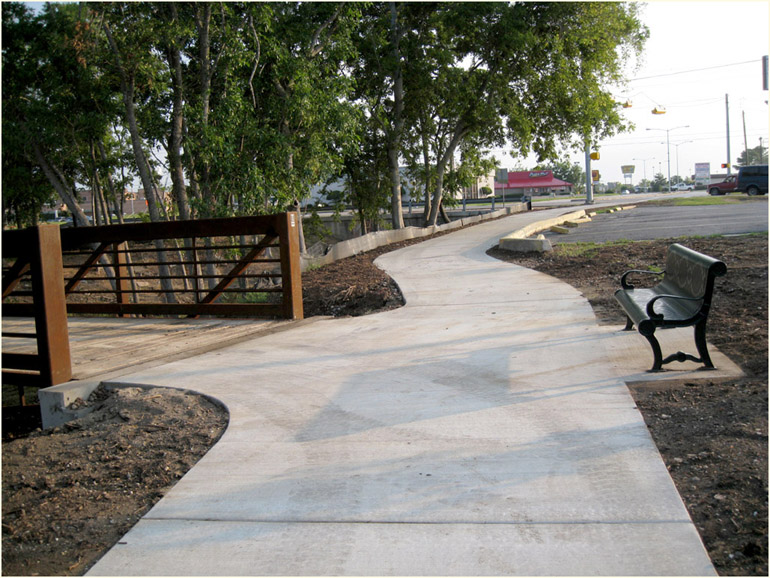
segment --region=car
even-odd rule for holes
[[[709,194],[713,196],[718,195],[723,195],[730,192],[736,191],[736,175],[728,175],[723,181],[709,184],[708,187]]]
[[[674,185],[673,185],[671,189],[673,191],[690,191],[694,190],[694,186],[690,184],[682,183],[678,183]]]
[[[740,166],[736,182],[736,190],[752,196],[760,194],[764,195],[768,193],[768,165],[752,165],[741,167]]]

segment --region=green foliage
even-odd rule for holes
[[[593,258],[597,256],[600,248],[604,246],[625,246],[634,242],[627,239],[618,239],[620,240],[610,241],[604,243],[586,242],[581,242],[559,243],[554,246],[554,251],[569,257],[576,257]]]
[[[330,236],[330,230],[324,224],[322,219],[316,210],[314,209],[310,212],[310,216],[303,219],[304,234],[307,239],[312,239],[323,240]]]
[[[761,146],[742,151],[736,161],[736,166],[744,166],[760,164],[768,164],[768,147],[760,145]]]
[[[651,182],[650,187],[652,192],[662,192],[668,190],[668,181],[665,175],[661,173],[657,173]]]
[[[381,214],[396,193],[394,163],[406,161],[420,191],[432,195],[434,221],[441,198],[492,170],[488,150],[508,143],[515,152],[554,160],[559,148],[594,142],[625,128],[609,89],[623,80],[625,62],[640,51],[648,32],[638,20],[636,3],[564,2],[488,3],[196,2],[107,2],[103,3],[48,3],[38,15],[19,3],[3,3],[3,167],[19,167],[3,177],[4,208],[30,216],[49,197],[43,177],[62,194],[77,184],[93,187],[100,183],[108,203],[118,206],[147,156],[156,182],[172,171],[175,195],[186,194],[193,215],[231,215],[281,211],[318,184],[342,176],[347,184],[340,201],[354,206],[365,229],[380,227]],[[579,185],[574,168],[555,164],[557,176]],[[134,141],[128,138],[129,108],[135,111]],[[44,160],[52,171],[41,172]]]
[[[533,170],[539,171],[542,170],[552,170],[555,178],[571,183],[576,194],[581,194],[585,192],[585,172],[583,167],[578,163],[571,163],[565,160],[560,161],[558,160],[551,163],[538,164]]]
[[[748,202],[767,203],[767,198],[763,196],[753,197],[741,195],[739,196],[711,196],[680,198],[673,198],[660,201],[655,201],[646,204],[654,206],[701,206],[724,205],[736,204]]]

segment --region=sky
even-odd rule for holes
[[[619,100],[631,100],[632,107],[623,109],[623,116],[636,126],[634,130],[600,142],[598,150],[601,159],[591,162],[591,169],[599,170],[602,182],[637,183],[645,177],[651,180],[656,172],[668,176],[668,160],[670,155],[671,175],[693,176],[695,163],[710,163],[711,173],[725,173],[720,164],[727,162],[727,130],[726,95],[729,103],[730,161],[734,164],[744,149],[744,114],[748,147],[765,146],[769,146],[768,92],[762,89],[762,56],[770,54],[770,3],[766,1],[706,1],[696,2],[652,1],[641,7],[641,16],[650,33],[638,70],[629,70],[626,90],[612,90]],[[499,149],[493,152],[507,169],[519,165],[527,169],[535,167],[536,157],[514,158]],[[585,165],[585,153],[567,151],[568,160]],[[635,165],[633,180],[624,179],[622,165]],[[653,115],[651,111],[657,106],[665,107],[666,115]]]

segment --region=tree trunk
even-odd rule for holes
[[[71,189],[60,171],[48,163],[37,142],[29,132],[25,131],[31,142],[35,156],[35,160],[42,169],[48,180],[58,194],[63,203],[65,203],[73,217],[73,221],[76,226],[88,226],[89,222],[87,216],[79,204],[75,196],[71,193]]]
[[[95,146],[93,141],[89,141],[89,152],[92,170],[92,201],[94,220],[94,225],[105,225],[109,224],[109,211],[105,202],[98,170]]]
[[[424,184],[424,198],[423,221],[424,226],[427,226],[431,210],[430,180],[430,147],[427,135],[423,132],[422,142],[423,148],[423,162],[425,183]]]
[[[167,57],[172,78],[173,104],[171,117],[168,156],[169,166],[172,183],[173,196],[176,203],[180,220],[190,220],[190,209],[185,184],[184,172],[181,153],[183,136],[184,95],[183,84],[183,77],[180,52],[175,44],[170,43],[167,49]],[[177,20],[177,9],[174,2],[169,2],[169,6],[173,19]]]
[[[442,156],[438,159],[437,166],[437,181],[428,222],[428,226],[436,225],[441,203],[443,196],[443,179],[447,164],[454,154],[457,147],[465,136],[466,132],[463,123],[459,122],[455,130],[452,138]]]
[[[114,205],[114,209],[117,216],[118,223],[122,224],[124,223],[123,214],[123,193],[119,193],[117,192],[111,172],[107,174],[107,183]],[[106,161],[106,153],[103,144],[100,139],[97,143],[102,161]]]
[[[152,222],[161,222],[160,215],[153,196],[154,185],[149,164],[143,150],[137,123],[133,98],[134,94],[134,77],[123,65],[120,52],[109,27],[105,21],[103,26],[116,61],[120,75],[124,107],[135,160],[147,200],[149,216]],[[168,261],[163,240],[155,240],[155,246],[158,251],[159,271],[161,278],[161,285],[167,303],[177,303],[170,278],[170,270],[166,262]]]
[[[211,80],[210,40],[211,5],[207,2],[197,5],[196,21],[199,37],[200,87],[201,109],[201,119],[202,131],[204,135],[209,124],[210,108]],[[208,161],[202,160],[200,164],[200,190],[203,202],[204,216],[212,216],[214,208],[213,195],[211,190],[210,175],[210,167]],[[204,151],[208,145],[205,135],[202,142],[202,147]]]
[[[399,156],[404,125],[403,112],[404,105],[403,100],[403,80],[399,44],[401,33],[398,27],[396,2],[389,3],[391,16],[390,20],[392,51],[395,64],[393,83],[394,106],[392,124],[388,142],[388,159],[391,182],[391,216],[393,228],[398,229],[404,228],[403,212],[401,198],[401,189],[399,165]]]

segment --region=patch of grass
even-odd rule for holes
[[[217,302],[223,303],[242,304],[261,304],[280,303],[282,298],[281,294],[273,292],[271,293],[257,291],[241,293],[229,293],[225,292]]]
[[[768,236],[768,232],[761,231],[763,232],[753,232],[728,235],[721,234],[705,235],[691,235],[676,237],[672,238],[675,242],[685,242],[689,239],[713,239],[725,237],[752,237],[765,238]]]
[[[767,202],[767,196],[760,196],[752,197],[740,194],[735,196],[716,196],[666,199],[658,201],[652,201],[646,204],[653,206],[699,206],[722,205],[728,205],[746,202]]]
[[[557,244],[554,248],[554,252],[567,257],[579,257],[592,258],[596,257],[600,248],[608,246],[621,246],[631,244],[635,242],[627,239],[618,239],[620,240],[610,241],[603,243],[587,242],[565,243]]]

